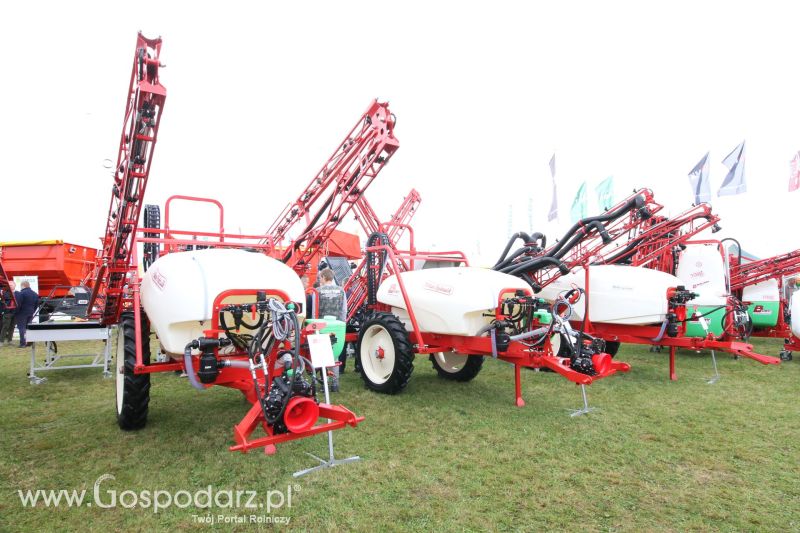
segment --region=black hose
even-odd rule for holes
[[[509,266],[500,270],[501,272],[514,275],[524,272],[529,275],[532,271],[538,270],[547,266],[556,266],[564,276],[570,272],[569,267],[557,258],[546,256],[541,256],[528,259],[528,260]]]
[[[365,264],[367,280],[367,305],[375,305],[377,302],[377,292],[388,256],[385,250],[378,251],[380,252],[367,251]],[[390,246],[390,241],[387,234],[379,232],[375,232],[369,236],[367,243],[367,248],[375,246],[379,244],[386,246]],[[375,264],[376,260],[375,254],[380,254],[379,265]],[[373,269],[373,266],[378,267]]]
[[[522,239],[524,243],[525,247],[529,247],[533,244],[538,242],[537,246],[542,249],[546,248],[546,236],[540,232],[536,232],[531,235],[529,235],[525,232],[520,231],[512,235],[509,240],[499,259],[492,268],[497,269],[500,264],[512,260],[510,259],[506,260],[506,257],[516,239]]]
[[[561,257],[557,255],[564,247],[568,239],[585,226],[589,226],[594,222],[600,223],[613,221],[634,209],[640,209],[645,206],[645,199],[643,195],[639,194],[630,199],[624,204],[615,210],[604,213],[606,214],[585,218],[574,224],[566,233],[560,242],[548,255]]]
[[[731,241],[735,243],[737,247],[738,257],[738,265],[741,265],[742,251],[741,245],[737,239],[729,237],[728,237],[721,240],[720,241],[720,245],[722,246],[725,241]]]
[[[500,270],[505,267],[513,263],[514,260],[520,256],[534,251],[536,248],[529,246],[524,246],[515,251],[513,254],[504,260],[496,264],[491,268],[494,270]]]

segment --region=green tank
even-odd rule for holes
[[[750,304],[748,308],[748,313],[755,328],[773,327],[777,325],[780,302],[774,301],[755,301]]]
[[[726,311],[726,307],[712,306],[697,306],[697,315],[703,315],[708,321],[708,331],[715,336],[720,336],[723,332],[723,321]],[[700,320],[687,322],[686,336],[691,337],[706,337],[707,334],[700,321]],[[690,315],[692,314],[690,310]]]
[[[307,324],[324,322],[327,325],[319,332],[323,334],[333,334],[332,343],[332,347],[334,358],[338,358],[342,351],[345,345],[346,323],[338,320],[334,317],[327,316],[321,319],[308,319],[304,322]]]

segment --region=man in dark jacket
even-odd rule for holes
[[[335,278],[333,270],[329,268],[326,268],[320,272],[321,284],[317,290],[319,295],[318,312],[318,316],[323,319],[327,316],[332,316],[345,323],[347,315],[347,298],[343,289],[335,284]],[[340,354],[333,354],[338,355],[338,359],[341,364],[339,372],[344,373],[346,363],[347,353],[343,348]]]
[[[14,295],[16,286],[13,281],[8,281],[8,288],[2,289],[2,294],[0,294],[0,309],[2,309],[2,322],[0,322],[0,343],[6,346],[11,345],[15,322],[16,302],[15,304]]]
[[[15,293],[17,304],[16,318],[17,322],[17,326],[20,336],[20,343],[19,347],[23,347],[27,346],[25,337],[27,326],[31,321],[39,303],[39,295],[31,289],[28,280],[21,283],[22,290]]]

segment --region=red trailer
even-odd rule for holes
[[[93,271],[97,254],[97,249],[58,240],[47,241],[13,242],[0,242],[0,256],[6,273],[11,280],[15,276],[38,276],[39,294],[46,296],[62,297],[66,295],[70,287],[79,285],[90,276]]]

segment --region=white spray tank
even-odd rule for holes
[[[662,272],[644,268],[621,265],[598,265],[589,267],[589,319],[593,322],[632,325],[662,324],[668,312],[667,290],[683,284],[677,277]],[[581,267],[573,272],[562,276],[547,286],[537,295],[552,302],[561,294],[575,287],[586,289],[586,271]],[[572,320],[582,320],[585,312],[585,298],[581,298],[579,302],[573,305]]]
[[[293,270],[281,262],[258,252],[250,252],[239,249],[207,249],[193,251],[170,253],[156,260],[146,273],[141,284],[141,302],[153,329],[156,333],[164,350],[173,357],[182,357],[186,344],[204,335],[203,331],[211,327],[213,300],[223,291],[235,289],[274,289],[286,293],[291,301],[305,303],[305,297],[302,282]],[[252,300],[252,295],[227,298],[225,303],[241,303]]]
[[[798,296],[798,292],[796,292],[792,295],[790,303],[791,323],[791,328],[792,334],[796,337],[800,338],[800,296]]]
[[[776,326],[780,309],[780,286],[777,279],[771,279],[763,282],[748,286],[743,288],[742,293],[742,301],[749,302],[748,311],[755,327],[772,327]]]
[[[400,274],[420,330],[426,332],[466,336],[475,336],[481,328],[492,322],[501,292],[508,292],[511,297],[517,289],[530,291],[530,286],[518,277],[478,267],[446,267],[405,272]],[[392,312],[399,317],[409,332],[413,330],[399,284],[396,276],[391,276],[381,283],[377,295],[378,301],[392,307]]]
[[[676,275],[687,289],[699,295],[688,303],[689,315],[697,308],[697,313],[705,316],[709,322],[709,330],[716,335],[722,334],[723,330],[722,321],[726,313],[726,305],[729,292],[727,278],[728,267],[719,249],[718,243],[688,244],[679,254]],[[705,336],[705,331],[699,321],[687,322],[687,336]]]

